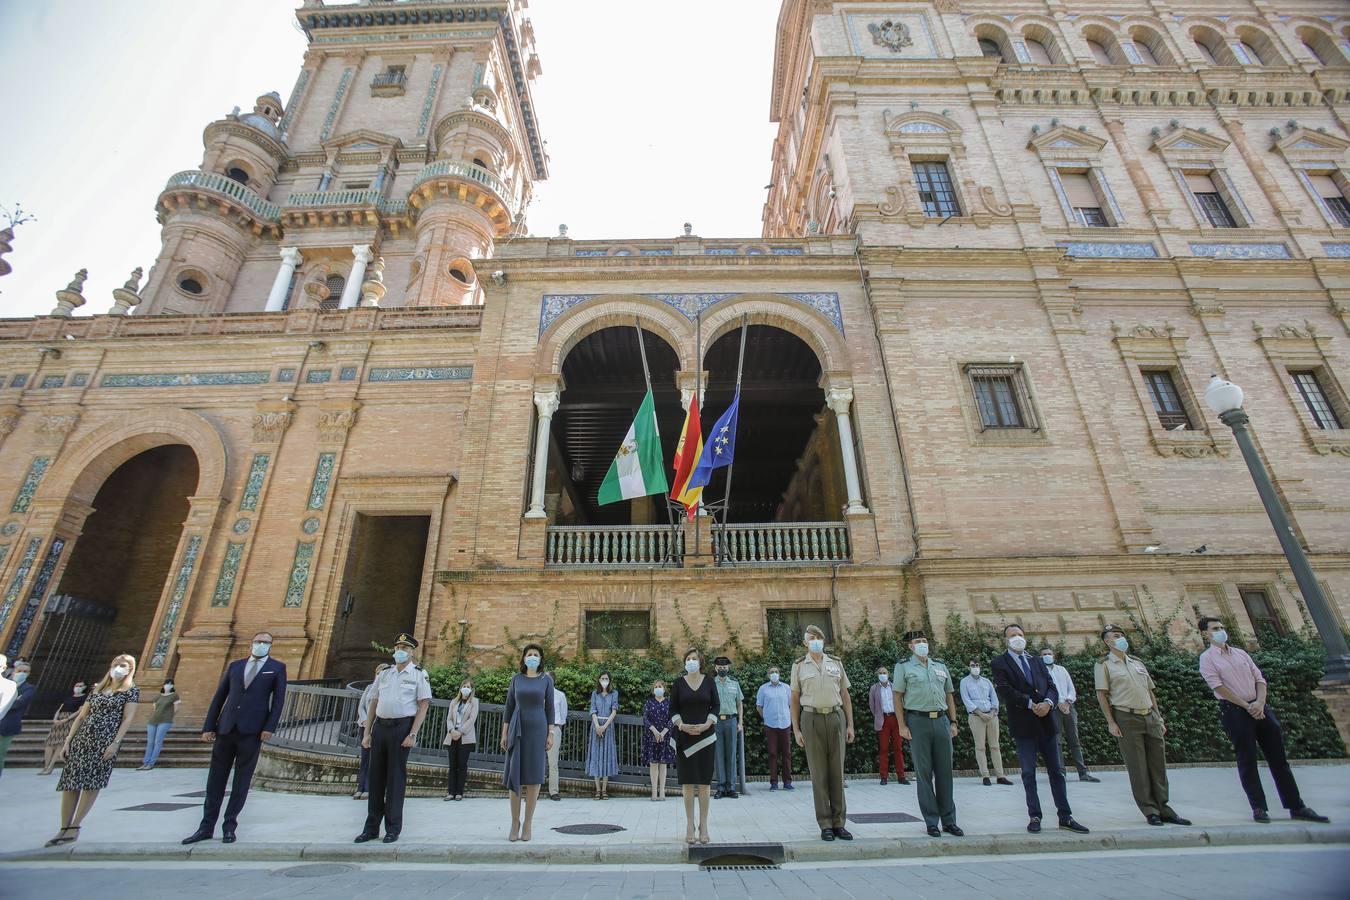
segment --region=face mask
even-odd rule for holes
[[[260,658],[267,656],[270,650],[271,642],[267,642],[257,641],[252,644],[252,656]]]
[[[927,658],[929,650],[929,645],[925,642],[921,642],[914,645],[913,651],[918,657]]]
[[[406,650],[398,649],[393,652],[392,656],[396,664],[403,664],[407,662],[409,658],[409,654]]]
[[[664,687],[656,687],[653,692],[655,697],[659,699],[663,697],[664,693]]]
[[[1126,652],[1129,647],[1129,641],[1123,636],[1116,639],[1113,644],[1114,647],[1121,652]]]
[[[535,655],[530,655],[525,657],[524,661],[527,668],[531,671],[537,670],[540,664],[540,657]]]
[[[823,653],[824,641],[818,638],[814,638],[809,641],[808,647],[812,653]]]
[[[977,666],[973,666],[969,668],[970,675],[978,677],[981,673],[981,667]]]
[[[769,678],[770,682],[775,684],[779,683],[780,679],[780,675],[777,671],[769,674]]]
[[[1046,654],[1041,656],[1043,661],[1047,666],[1053,665],[1054,661],[1054,656],[1052,655]]]
[[[173,687],[170,683],[163,686],[163,693],[168,694],[173,692]]]
[[[887,673],[883,672],[878,674],[878,679],[880,683],[884,684],[888,682],[889,677]]]
[[[1210,639],[1213,644],[1220,645],[1226,644],[1228,640],[1228,636],[1225,630],[1221,629],[1210,634]]]
[[[685,668],[688,673],[692,674],[698,672],[700,667],[699,661],[695,659],[685,660]]]
[[[120,680],[126,677],[130,670],[128,666],[122,665],[111,667],[110,674],[114,680]]]
[[[1027,643],[1025,637],[1018,635],[1020,636],[1013,636],[1008,642],[1011,649],[1019,653],[1025,649]]]
[[[608,688],[610,683],[610,678],[603,678],[599,680],[602,688]]]
[[[86,690],[86,686],[78,686],[73,689],[73,694],[76,696],[80,696],[84,694]]]
[[[468,687],[462,687],[460,690],[461,696],[466,699],[469,698],[472,692],[472,688]]]
[[[721,667],[717,669],[717,674],[722,677],[726,677],[729,673],[730,669],[725,667]]]
[[[25,671],[15,672],[12,679],[17,685],[21,685],[26,682],[29,673]]]

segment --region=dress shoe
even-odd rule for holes
[[[1086,834],[1091,833],[1089,829],[1070,817],[1059,822],[1059,828],[1081,834]]]
[[[737,799],[739,795],[736,790],[726,791],[724,796],[729,799]]]
[[[769,788],[770,792],[775,792],[779,790],[779,788],[777,784],[771,784]]]
[[[1305,806],[1290,811],[1291,819],[1322,823],[1330,823],[1330,818],[1319,814],[1309,807]]]
[[[1173,814],[1161,817],[1162,822],[1175,825],[1188,826],[1192,825],[1192,822],[1173,813]]]
[[[399,838],[399,834],[387,834],[383,837],[382,842],[387,844],[396,842]]]
[[[840,827],[832,829],[836,838],[847,841],[853,840],[853,835],[846,828]]]
[[[1041,817],[1031,817],[1026,829],[1029,832],[1034,834],[1041,832]]]
[[[821,829],[821,839],[824,841],[831,842],[835,840],[835,835],[833,829],[829,828]]]
[[[1153,826],[1162,826],[1164,823],[1161,817],[1155,814],[1150,814],[1146,816],[1146,823]]]
[[[379,835],[366,833],[363,832],[354,838],[354,843],[360,844],[375,840]]]
[[[1253,820],[1260,823],[1270,823],[1271,820],[1267,810],[1258,808],[1253,810]]]
[[[211,839],[213,836],[213,832],[205,829],[199,829],[181,841],[182,845],[190,845],[202,841]]]
[[[880,778],[880,784],[884,786],[888,784],[888,779],[885,775]]]
[[[932,825],[927,826],[927,834],[931,837],[941,837],[941,831],[938,826]]]
[[[906,785],[910,785],[911,783],[908,778],[902,777],[897,780],[897,784]]]
[[[983,786],[991,786],[992,783],[990,778],[984,777],[982,781]]]
[[[1088,773],[1082,773],[1079,777],[1080,782],[1096,783],[1100,783],[1100,779]]]
[[[222,843],[227,844],[235,843],[237,839],[235,831],[224,831],[222,838]]]
[[[722,799],[726,796],[725,792],[719,789],[712,794],[712,799],[716,800],[718,799]]]
[[[795,786],[791,784],[785,784],[783,789],[787,791],[795,791]]]
[[[954,836],[960,837],[964,836],[964,832],[960,827],[953,823],[948,825],[943,825],[942,830]]]
[[[1012,786],[1013,782],[1009,780],[1005,777],[998,777],[996,783],[1000,785]]]
[[[560,794],[555,793],[548,796],[551,801],[561,801],[561,797]]]

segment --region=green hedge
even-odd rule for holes
[[[1231,761],[1232,749],[1218,722],[1217,704],[1198,673],[1198,654],[1172,644],[1165,622],[1151,630],[1134,623],[1129,632],[1133,652],[1146,662],[1155,680],[1158,699],[1167,720],[1168,759],[1175,762]],[[1290,758],[1344,758],[1346,749],[1323,702],[1311,694],[1323,674],[1323,645],[1309,636],[1268,635],[1252,655],[1270,682],[1269,700],[1282,722]],[[682,670],[680,659],[665,645],[644,656],[615,650],[598,659],[586,653],[551,668],[572,709],[586,710],[598,673],[608,670],[620,694],[620,711],[639,715],[655,678],[669,682]],[[848,749],[847,771],[868,772],[877,770],[878,738],[866,700],[878,664],[890,669],[909,652],[899,640],[904,624],[881,630],[865,625],[829,652],[842,656],[850,680],[857,739]],[[768,649],[753,653],[738,652],[735,646],[708,649],[709,657],[724,652],[734,660],[733,674],[746,694],[747,773],[762,774],[767,770],[766,750],[754,697],[770,665],[779,665],[785,679],[802,652],[787,635],[772,635]],[[1087,765],[1119,765],[1122,761],[1115,740],[1110,737],[1093,691],[1093,667],[1100,655],[1086,651],[1069,652],[1062,644],[1056,646],[1057,661],[1069,670],[1079,694],[1079,729]],[[932,641],[934,658],[947,662],[958,682],[966,674],[967,661],[979,658],[987,674],[991,657],[1004,650],[1000,634],[992,629],[977,629],[955,616],[948,619],[945,642]],[[502,666],[472,672],[478,694],[485,702],[502,703],[514,667]],[[428,666],[436,697],[452,697],[467,671],[461,664]],[[976,769],[972,740],[958,694],[959,729],[954,749],[957,769]],[[1001,745],[1005,761],[1015,770],[1015,747],[1001,715]],[[794,746],[794,772],[805,771],[805,754]],[[1032,649],[1042,646],[1040,636],[1028,635]],[[1235,644],[1245,643],[1241,635],[1234,633]],[[906,768],[912,766],[906,744]]]

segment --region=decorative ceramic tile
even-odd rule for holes
[[[100,386],[106,388],[149,387],[206,386],[255,385],[269,383],[269,373],[264,371],[244,371],[240,372],[175,373],[136,374],[105,374],[100,381]]]
[[[6,654],[11,657],[16,656],[21,648],[41,606],[66,543],[64,538],[53,538],[36,576],[11,638]]]
[[[233,533],[240,535],[246,534],[251,528],[251,519],[244,517],[236,520],[232,527]]]
[[[308,504],[308,509],[322,509],[326,503],[331,484],[332,477],[335,464],[336,454],[330,452],[320,454],[313,479]]]
[[[1328,257],[1345,258],[1350,258],[1350,243],[1325,243],[1322,245]]]
[[[368,370],[367,380],[371,382],[436,381],[448,381],[471,380],[473,371],[472,365],[459,367],[418,367],[372,368]]]
[[[11,520],[11,521],[5,523],[3,527],[0,529],[0,533],[7,537],[11,536],[17,533],[21,527],[19,522]]]
[[[284,114],[278,125],[278,130],[284,135],[288,130],[311,74],[310,69],[302,69],[289,100],[286,105]]]
[[[298,541],[283,606],[290,608],[298,607],[302,605],[314,552],[315,542]]]
[[[42,379],[38,389],[54,389],[63,387],[65,383],[65,375],[46,375]]]
[[[321,526],[320,518],[315,517],[307,517],[302,524],[302,529],[305,534],[313,535],[318,531]]]
[[[320,141],[326,141],[330,136],[333,124],[340,108],[353,72],[352,67],[346,67],[343,71],[333,100],[324,120],[320,136]]]
[[[1243,244],[1213,243],[1190,243],[1190,248],[1194,256],[1221,259],[1288,259],[1292,258],[1287,246],[1281,243]]]
[[[260,494],[270,462],[270,453],[256,453],[253,457],[240,505],[240,511],[255,511],[258,505]]]
[[[211,607],[227,607],[233,595],[244,547],[243,542],[229,542],[224,557],[212,597]]]
[[[0,606],[0,631],[4,628],[35,561],[41,545],[41,537],[32,537],[16,569]]]
[[[51,464],[51,459],[46,457],[35,457],[30,464],[27,474],[11,507],[11,512],[18,513],[23,513],[28,511],[34,495],[43,477]]]
[[[704,248],[704,255],[712,255],[716,256],[723,255],[733,256],[737,254],[737,248],[720,247]]]
[[[325,383],[331,380],[332,373],[331,369],[319,370],[310,369],[306,374],[306,383],[314,384],[321,383]]]
[[[838,294],[821,292],[822,293],[791,293],[783,295],[792,298],[814,309],[829,319],[842,334],[844,330],[842,315]]]
[[[28,374],[17,374],[12,377],[10,384],[10,388],[22,388],[26,386],[28,378]]]
[[[8,553],[11,548],[11,544],[0,545],[0,567],[2,567],[8,555]]]
[[[194,534],[189,540],[175,577],[173,590],[151,655],[150,668],[164,668],[169,647],[175,633],[198,557],[203,537]]]
[[[358,368],[354,366],[346,366],[340,368],[339,375],[339,381],[355,381],[358,373]]]
[[[741,295],[737,293],[692,293],[688,294],[647,294],[641,295],[661,302],[675,309],[691,321],[709,308],[724,301]],[[776,296],[785,297],[806,305],[825,315],[842,334],[843,330],[842,315],[837,293],[781,293]],[[593,294],[575,295],[546,295],[541,298],[541,311],[539,331],[541,335],[556,319],[575,306],[601,296]]]
[[[88,381],[88,373],[77,373],[72,376],[71,385],[75,387],[82,387],[87,385]]]
[[[1064,249],[1069,256],[1088,258],[1157,258],[1158,254],[1155,246],[1149,242],[1059,242],[1058,246]]]
[[[277,377],[278,383],[290,383],[294,382],[296,375],[296,368],[284,367],[278,370]]]
[[[579,249],[575,251],[575,257],[605,257],[608,255],[608,251],[603,249]]]
[[[770,249],[773,255],[790,255],[795,256],[800,255],[804,255],[805,252],[803,248],[795,247],[775,247]]]
[[[651,248],[649,249],[640,249],[640,255],[645,256],[669,256],[673,255],[673,248]]]
[[[426,133],[432,109],[436,98],[443,69],[443,65],[439,63],[433,67],[430,81],[420,115],[417,132],[417,137],[422,138]]]

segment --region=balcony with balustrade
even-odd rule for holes
[[[516,213],[517,203],[510,188],[494,173],[480,166],[456,160],[443,159],[434,161],[423,168],[415,180],[408,199],[409,206],[419,211],[440,200],[454,200],[477,207],[491,221],[497,238],[509,234]]]
[[[187,170],[173,175],[168,181],[157,202],[161,218],[177,210],[209,210],[232,219],[258,236],[267,231],[272,237],[280,237],[280,209],[277,204],[269,202],[247,186],[222,174],[197,170]]]

